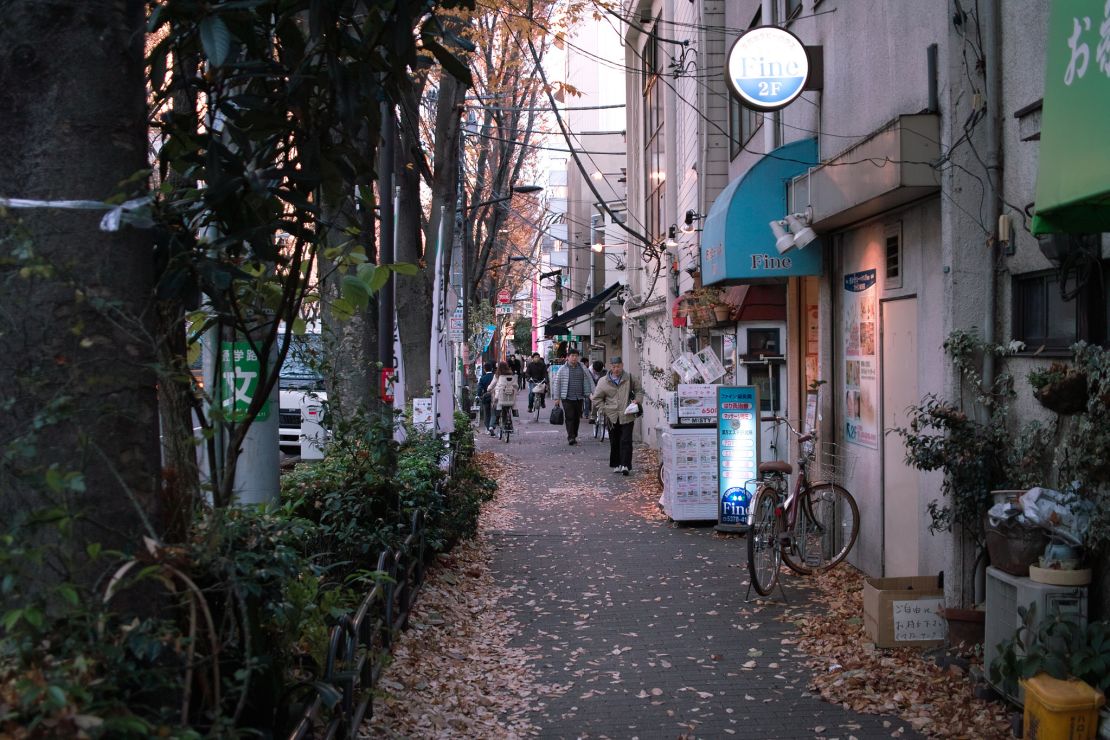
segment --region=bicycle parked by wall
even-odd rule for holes
[[[815,461],[818,449],[816,433],[800,434],[785,418],[775,417],[775,423],[784,425],[797,438],[799,445],[798,474],[793,491],[789,491],[787,478],[794,470],[787,461],[771,461],[760,464],[758,486],[749,510],[748,559],[751,586],[761,595],[768,596],[778,582],[782,562],[798,574],[807,575],[830,569],[845,559],[857,539],[859,527],[859,510],[854,498],[839,482],[848,475],[853,461],[835,445],[828,444],[823,451],[821,476],[817,474]]]

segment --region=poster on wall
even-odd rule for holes
[[[692,383],[700,381],[701,377],[693,361],[693,353],[686,352],[675,359],[672,363],[672,369],[679,377],[681,383]]]
[[[725,373],[725,369],[719,358],[711,347],[706,347],[693,355],[692,361],[698,372],[707,383],[713,383],[722,377]]]
[[[843,335],[845,344],[844,433],[847,442],[874,449],[878,448],[877,367],[876,355],[878,299],[876,281],[876,270],[872,269],[844,275],[844,318]]]

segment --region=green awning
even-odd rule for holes
[[[1033,233],[1097,233],[1110,231],[1110,119],[1110,76],[1100,68],[1100,44],[1104,44],[1100,29],[1106,21],[1106,0],[1053,0],[1047,40],[1047,61]]]

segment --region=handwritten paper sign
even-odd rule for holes
[[[891,602],[893,615],[894,638],[896,642],[904,642],[930,640],[942,640],[946,637],[947,622],[939,612],[942,605],[936,597],[932,597],[915,600],[895,600]]]

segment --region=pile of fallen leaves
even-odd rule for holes
[[[527,664],[536,657],[527,650],[509,646],[519,629],[512,613],[503,605],[509,601],[490,573],[492,546],[485,532],[510,526],[513,515],[495,501],[483,508],[479,534],[439,557],[419,595],[410,620],[410,627],[394,645],[393,660],[377,687],[381,695],[375,699],[375,716],[364,729],[367,737],[484,737],[517,738],[536,734],[537,730],[526,718],[544,698],[558,691],[558,687],[537,684]],[[502,481],[511,466],[505,459],[487,452],[478,454],[478,463],[487,474]]]
[[[809,687],[825,699],[859,712],[873,714],[897,714],[922,734],[938,737],[1007,738],[1011,736],[1008,711],[1004,704],[985,701],[976,697],[969,677],[964,669],[955,664],[942,668],[919,649],[905,648],[888,650],[876,648],[868,637],[863,625],[863,574],[849,566],[842,565],[828,572],[808,579],[814,590],[805,605],[788,609],[781,618],[797,627],[797,647],[810,657],[809,665],[818,670]]]

